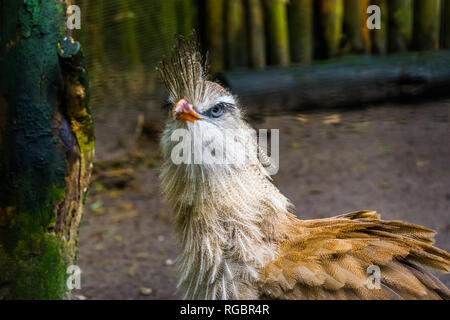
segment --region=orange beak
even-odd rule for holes
[[[202,118],[196,113],[192,107],[185,99],[181,99],[181,100],[177,102],[172,111],[172,114],[175,119],[181,119],[189,121],[193,123],[197,120],[201,120]]]

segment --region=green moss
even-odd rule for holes
[[[14,226],[15,222],[15,214],[16,208],[13,206],[8,206],[6,207],[0,207],[0,228],[10,228]]]
[[[48,189],[48,199],[44,201],[42,207],[38,206],[31,212],[26,211],[14,213],[16,221],[8,237],[2,242],[8,246],[0,252],[9,263],[8,267],[10,279],[14,279],[8,299],[60,299],[66,295],[67,288],[65,283],[67,266],[72,262],[68,254],[70,252],[65,246],[65,242],[60,239],[60,235],[47,232],[48,228],[56,220],[53,214],[53,202],[60,202],[64,197],[64,189],[53,186]]]
[[[60,299],[65,296],[67,291],[65,279],[66,279],[67,260],[62,256],[62,251],[60,240],[53,235],[37,232],[31,234],[19,241],[13,253],[13,257],[15,265],[14,274],[14,285],[11,290],[11,299],[35,299],[39,296],[39,299]]]
[[[65,189],[63,188],[58,187],[54,185],[50,188],[49,197],[55,201],[60,202],[64,200],[65,194]]]

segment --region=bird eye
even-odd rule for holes
[[[161,108],[164,110],[169,109],[171,109],[173,107],[173,103],[171,102],[165,102],[167,103],[163,104]]]
[[[224,112],[224,105],[219,103],[211,108],[209,112],[212,117],[217,118],[221,116]]]

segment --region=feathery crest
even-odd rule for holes
[[[206,82],[208,76],[207,71],[207,58],[203,59],[195,32],[188,41],[181,36],[176,36],[176,45],[173,50],[172,55],[169,59],[164,58],[157,68],[164,83],[170,95],[170,97],[174,102],[182,98],[188,99],[191,103],[195,103],[199,101],[204,97]]]

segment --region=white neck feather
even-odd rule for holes
[[[258,270],[274,257],[278,242],[282,236],[280,226],[287,223],[289,202],[269,180],[259,162],[239,169],[224,166],[214,169],[200,165],[190,164],[173,165],[169,154],[163,150],[165,159],[161,174],[163,192],[175,215],[176,231],[182,251],[176,261],[180,276],[179,286],[185,290],[185,299],[253,299],[258,297],[248,284],[258,280]]]

